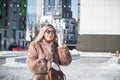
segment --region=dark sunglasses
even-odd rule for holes
[[[55,30],[47,30],[45,32],[48,34],[52,33],[50,34],[55,34]]]

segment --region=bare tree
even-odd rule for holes
[[[36,16],[33,12],[32,14],[28,13],[27,16],[27,25],[28,31],[27,31],[29,35],[25,35],[28,36],[30,37],[30,43],[33,39],[33,29],[35,25],[35,18]]]

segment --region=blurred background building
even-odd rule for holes
[[[25,37],[26,31],[26,22],[27,6],[27,0],[0,0],[0,50],[7,50],[11,47],[9,46],[15,46],[26,47],[26,43],[25,39],[26,35]]]
[[[76,28],[77,30],[77,22],[75,18],[73,18],[71,8],[71,0],[43,0],[39,1],[41,0],[36,0],[36,6],[35,21],[31,22],[31,24],[34,23],[34,25],[32,29],[32,31],[34,31],[34,27],[38,27],[36,28],[41,29],[41,26],[42,28],[44,24],[50,24],[54,25],[57,31],[58,37],[59,38],[62,38],[57,40],[59,41],[57,42],[61,42],[62,44],[66,43],[70,49],[72,49],[76,47],[75,45],[77,41],[77,33],[78,35]],[[29,35],[26,36],[30,38],[26,38],[28,39],[26,40],[30,41],[30,39],[31,41],[30,36],[31,34],[29,34],[30,30],[29,32],[29,29],[28,30],[28,32]],[[27,26],[29,27],[27,28],[30,28],[30,25]],[[33,35],[35,34],[32,34],[32,38],[33,37],[34,37]],[[60,34],[60,37],[59,36]]]
[[[111,52],[115,52],[116,50],[120,50],[120,0],[79,0],[78,6],[80,11],[79,16],[79,37],[77,45],[77,50],[84,51],[98,51],[105,52],[103,51]]]
[[[27,46],[27,44],[31,42],[35,37],[43,25],[48,24],[53,24],[55,27],[57,31],[58,36],[60,36],[58,40],[63,43],[66,43],[70,49],[72,49],[76,48],[77,50],[84,51],[103,51],[112,52],[116,50],[120,50],[120,42],[119,44],[120,38],[120,0],[75,0],[79,3],[77,3],[78,12],[75,12],[73,8],[71,11],[72,7],[71,2],[76,1],[74,0],[0,0],[0,50],[9,50],[10,46],[28,47]],[[73,12],[78,14],[78,18],[77,19],[73,17]],[[27,10],[31,10],[35,13],[31,13]],[[31,6],[27,4],[31,1]]]

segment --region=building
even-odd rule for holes
[[[105,52],[103,51],[111,52],[115,52],[116,50],[120,50],[120,0],[80,0],[79,6],[80,14],[79,12],[80,17],[79,36],[80,37],[77,44],[77,49],[83,51],[100,51]]]
[[[26,27],[26,21],[27,5],[27,0],[0,0],[0,50],[8,50],[11,45],[16,45],[22,47],[26,47],[25,37]]]
[[[71,0],[44,0],[44,5],[43,3],[44,6],[43,11],[44,9],[43,14],[44,15],[53,15],[54,18],[72,18],[71,4]]]

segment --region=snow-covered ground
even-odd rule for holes
[[[62,71],[66,74],[67,79],[65,80],[120,80],[120,64],[118,64],[118,60],[120,57],[114,57],[116,56],[112,53],[108,52],[82,52],[74,50],[73,50],[71,51],[70,51],[73,57],[71,58],[73,59],[71,64],[67,66],[61,66]],[[0,54],[0,61],[5,58],[6,62],[6,63],[0,65],[0,80],[31,80],[32,76],[32,75],[28,70],[26,64],[26,56],[27,52],[21,52],[5,51],[1,51]]]

